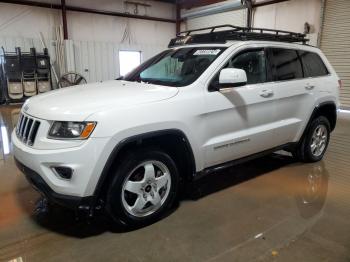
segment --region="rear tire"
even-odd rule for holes
[[[162,151],[157,149],[145,149],[134,151],[126,155],[123,159],[115,172],[114,177],[108,191],[106,209],[115,222],[125,225],[132,226],[144,226],[155,222],[162,218],[170,209],[177,198],[179,183],[179,174],[175,163],[169,155]]]
[[[329,143],[330,135],[330,124],[328,119],[324,116],[320,116],[314,119],[313,119],[310,125],[296,149],[293,153],[294,157],[303,162],[316,162],[322,160],[323,157],[327,149]]]

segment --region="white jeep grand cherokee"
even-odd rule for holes
[[[129,225],[143,225],[159,219],[173,204],[182,188],[199,178],[218,169],[281,149],[289,151],[301,161],[312,162],[321,160],[329,142],[330,134],[336,124],[340,79],[319,48],[293,42],[306,42],[305,35],[281,31],[259,30],[233,27],[221,32],[215,27],[208,33],[186,32],[171,41],[170,48],[149,60],[120,80],[89,84],[55,91],[32,98],[24,104],[17,127],[12,136],[16,162],[31,183],[51,201],[71,208],[92,211],[98,207],[104,207],[114,220]]]

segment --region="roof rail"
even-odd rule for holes
[[[264,28],[242,27],[230,25],[221,25],[185,31],[178,34],[176,38],[172,39],[169,44],[169,47],[173,47],[178,46],[192,44],[215,43],[225,43],[230,40],[238,40],[243,41],[252,40],[271,41],[275,41],[293,43],[301,43],[305,44],[310,40],[307,39],[305,34],[299,33],[280,30],[268,29]],[[202,31],[210,31],[205,33],[197,33]],[[223,29],[224,28],[228,28],[228,30],[216,30],[219,29]],[[196,34],[192,34],[195,32]]]

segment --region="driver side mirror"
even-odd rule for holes
[[[220,84],[219,90],[224,89],[235,87],[243,86],[247,84],[247,76],[245,71],[241,69],[231,68],[226,68],[221,70],[219,77],[219,86]]]

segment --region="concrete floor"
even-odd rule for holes
[[[11,153],[7,152],[6,138],[12,131],[16,116],[16,107],[0,107],[1,136],[3,140],[0,147],[0,261],[8,261],[16,258],[21,261],[245,261],[350,261],[350,120],[340,119],[336,130],[332,135],[331,143],[324,161],[314,164],[303,164],[294,162],[290,156],[276,154],[241,165],[206,179],[201,188],[204,195],[196,201],[190,200],[183,200],[173,213],[160,222],[142,229],[126,232],[112,226],[101,217],[88,223],[83,220],[75,220],[74,214],[58,207],[48,212],[44,212],[35,206],[40,197],[28,184],[15,166]]]

